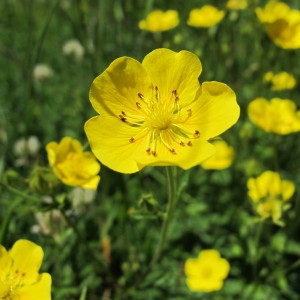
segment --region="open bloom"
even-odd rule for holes
[[[0,244],[0,299],[5,300],[21,300],[25,299],[36,300],[51,300],[51,276],[47,273],[38,274],[43,258],[43,251],[41,247],[30,241],[26,240],[18,240],[9,252]]]
[[[275,74],[272,72],[267,72],[264,76],[263,78],[264,82],[271,83],[271,89],[276,91],[283,90],[292,89],[295,87],[296,83],[296,79],[290,74],[286,72],[282,72]]]
[[[272,218],[273,222],[279,225],[283,224],[280,220],[282,215],[282,211],[287,207],[286,203],[293,195],[295,191],[295,187],[293,182],[286,180],[282,180],[279,173],[274,172],[270,171],[266,171],[256,178],[249,178],[247,182],[248,194],[252,201],[255,207],[256,212],[262,217],[262,219]]]
[[[211,5],[205,5],[199,9],[192,9],[189,14],[189,17],[187,23],[189,26],[196,27],[211,27],[215,25],[220,22],[223,18],[225,14],[224,10],[219,10],[215,7]]]
[[[157,49],[148,54],[141,63],[130,57],[122,57],[117,59],[100,75],[93,82],[90,92],[90,99],[94,108],[100,115],[92,118],[85,123],[85,130],[92,150],[101,163],[118,172],[125,173],[135,173],[147,165],[160,166],[176,165],[184,169],[188,169],[200,163],[214,153],[214,146],[207,141],[226,130],[236,122],[239,116],[239,107],[236,102],[235,93],[225,84],[218,82],[205,82],[200,86],[198,79],[202,69],[201,64],[197,56],[190,52],[184,51],[177,53],[167,49]]]
[[[295,49],[300,48],[300,10],[291,9],[286,3],[274,1],[269,1],[265,7],[266,8],[256,7],[256,14],[258,18],[265,26],[267,33],[276,45],[284,49]]]
[[[53,141],[47,144],[46,148],[48,156],[49,163],[53,170],[55,174],[63,183],[67,185],[80,187],[87,189],[96,190],[99,182],[101,178],[97,175],[100,170],[100,165],[94,156],[91,152],[83,152],[82,146],[80,142],[76,140],[69,137],[65,137],[58,143]]]
[[[223,287],[223,283],[224,279],[228,276],[230,269],[230,265],[228,261],[220,256],[220,253],[216,250],[210,249],[212,250],[204,250],[200,252],[197,258],[192,258],[188,259],[185,263],[185,273],[187,277],[186,283],[188,287],[191,291],[198,292],[211,292],[219,290]]]
[[[140,29],[149,31],[154,32],[160,32],[169,30],[175,27],[179,24],[179,21],[178,12],[174,10],[168,10],[164,12],[165,11],[159,10],[155,10],[153,11],[147,15],[146,19],[140,21],[138,25]]]
[[[269,101],[264,98],[257,98],[249,103],[248,108],[248,114],[251,121],[255,124],[263,129],[264,131],[284,135],[300,131],[300,111],[296,111],[296,104],[292,101],[288,99],[273,98]]]
[[[233,147],[229,146],[224,140],[219,139],[213,142],[214,147],[215,146],[216,150],[215,154],[209,158],[204,161],[201,165],[204,169],[212,169],[219,170],[227,168],[231,165],[234,158],[234,151]]]

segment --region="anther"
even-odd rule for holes
[[[135,141],[134,137],[131,137],[129,140],[130,143],[134,143]]]
[[[138,102],[136,102],[136,105],[138,109],[141,109],[141,104]]]
[[[180,141],[179,145],[180,143],[180,146],[183,146],[184,148],[185,144],[183,141]]]
[[[125,116],[121,114],[122,115],[119,115],[120,120],[124,122],[126,122],[126,120],[127,120]]]
[[[144,100],[144,95],[140,93],[138,93],[138,97],[143,100]]]
[[[150,155],[151,153],[151,149],[149,148],[147,149],[146,150],[147,154]]]
[[[175,149],[172,148],[168,150],[173,154],[177,154],[176,153]]]
[[[159,91],[157,86],[155,86],[155,90],[156,94],[155,96],[157,101],[158,101],[160,97],[159,96]]]
[[[192,110],[190,109],[187,110],[188,116],[188,117],[192,116]]]
[[[196,138],[200,137],[200,132],[197,130],[195,130],[194,135],[195,139]]]
[[[157,157],[157,155],[156,151],[151,151],[151,154],[155,157]]]
[[[192,146],[192,142],[190,141],[188,141],[187,145],[190,146]]]

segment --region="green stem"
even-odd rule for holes
[[[166,240],[168,230],[169,226],[173,213],[177,199],[177,194],[176,173],[176,169],[173,167],[166,167],[167,178],[168,192],[168,204],[167,209],[166,216],[164,220],[158,244],[158,246],[150,264],[150,267],[153,267],[158,261],[159,260],[163,250]]]
[[[252,261],[253,264],[252,275],[255,280],[257,277],[257,264],[259,257],[259,253],[260,249],[259,245],[263,230],[264,226],[264,222],[262,221],[260,221],[257,228],[256,233],[254,240],[255,253],[253,254]]]
[[[42,202],[41,201],[41,200],[37,198],[24,193],[9,185],[2,182],[0,182],[0,185],[8,190],[14,194],[20,196],[22,198],[33,202],[34,204]]]
[[[4,244],[3,243],[5,239],[6,234],[9,222],[15,210],[20,204],[24,199],[23,198],[19,198],[18,200],[12,202],[12,203],[5,214],[5,218],[2,221],[1,227],[0,230],[0,244]]]
[[[274,272],[268,277],[266,281],[269,282],[270,282],[280,276],[282,277],[287,275],[286,274],[290,272],[295,269],[300,267],[300,259],[296,260],[291,266],[286,269],[284,269],[278,270]]]

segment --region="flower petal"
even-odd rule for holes
[[[7,272],[3,270],[10,270],[9,269],[12,263],[12,260],[7,251],[1,244],[0,247],[0,274],[2,274],[2,270],[3,272]],[[1,279],[1,276],[0,277]]]
[[[157,158],[152,155],[145,155],[141,152],[137,153],[136,159],[139,169],[141,169],[148,165],[151,166],[168,166],[175,165],[180,167],[185,170],[197,165],[201,163],[206,159],[212,156],[215,152],[215,147],[211,144],[205,141],[198,139],[192,141],[192,146],[177,146],[175,149],[176,154],[171,153],[165,146],[161,143],[157,145]]]
[[[18,274],[22,273],[23,274],[22,282],[24,285],[28,284],[32,284],[36,282],[39,275],[38,272],[40,268],[44,254],[42,248],[34,243],[30,241],[21,239],[14,243],[12,248],[9,253],[12,258],[14,262],[12,267],[11,272]]]
[[[113,115],[118,116],[123,111],[135,114],[139,111],[135,104],[140,100],[138,96],[139,93],[143,94],[146,98],[152,98],[152,84],[146,72],[141,63],[134,59],[129,57],[120,57],[112,62],[108,68],[93,81],[89,94],[91,103],[96,112],[102,115]]]
[[[57,142],[51,142],[47,144],[46,149],[48,156],[48,160],[50,165],[52,166],[59,162],[63,161],[69,152],[74,152],[81,153],[82,151],[82,146],[80,142],[70,137],[65,137],[60,141],[59,145]]]
[[[199,139],[194,140],[192,146],[178,146],[176,154],[171,153],[163,144],[158,142],[157,147],[157,157],[147,154],[148,144],[148,139],[146,135],[138,139],[133,143],[129,142],[130,138],[140,133],[139,127],[133,127],[121,122],[117,117],[103,116],[97,116],[87,121],[85,125],[85,129],[92,151],[102,164],[118,172],[130,174],[131,173],[137,172],[146,166],[159,166],[176,165],[184,169],[187,169],[199,164],[210,156],[214,154],[215,150],[214,146],[207,142]]]
[[[198,100],[194,102],[190,107],[193,113],[190,119],[186,122],[185,127],[189,127],[193,131],[196,127],[200,132],[200,138],[206,140],[218,136],[232,126],[238,120],[240,113],[240,109],[236,101],[236,96],[234,92],[230,87],[223,83],[212,81],[212,82],[203,82],[201,93]]]
[[[31,300],[51,300],[51,282],[52,282],[50,274],[46,273],[43,273],[39,275],[39,276],[36,283],[32,285],[27,285],[15,290],[14,293],[14,299]]]
[[[194,54],[185,50],[178,52],[170,51],[172,50],[161,48],[163,49],[157,49],[146,55],[142,63],[152,81],[153,85],[158,87],[162,101],[168,101],[172,95],[172,91],[176,90],[180,100],[180,105],[183,106],[193,101],[200,86],[198,79],[202,70],[202,66],[198,57]]]
[[[130,138],[136,134],[138,134],[139,129],[136,127],[132,127],[122,122],[118,118],[111,116],[97,116],[88,120],[85,124],[85,131],[90,144],[90,146],[94,154],[102,164],[118,172],[130,174],[139,171],[135,158],[138,152],[141,151],[145,153],[147,148],[146,139],[140,139],[135,142],[134,145],[129,142]]]

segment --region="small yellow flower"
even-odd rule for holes
[[[276,91],[283,90],[292,89],[294,88],[296,84],[296,80],[293,76],[286,72],[282,72],[275,74],[272,72],[268,72],[264,75],[263,80],[264,82],[268,82],[271,83],[271,89]]]
[[[247,8],[248,4],[248,1],[246,0],[228,0],[226,4],[226,8],[230,10],[242,10],[246,8]]]
[[[225,141],[221,140],[217,140],[213,142],[213,144],[216,148],[216,153],[212,156],[203,162],[201,165],[204,169],[213,169],[218,170],[227,168],[231,165],[234,158],[234,151],[233,147],[229,146]]]
[[[230,265],[228,261],[220,256],[219,252],[215,250],[204,250],[199,253],[198,258],[192,258],[188,259],[185,263],[185,273],[187,277],[186,283],[188,287],[191,291],[198,292],[211,292],[220,290],[223,286],[224,279],[228,276],[230,269]]]
[[[280,220],[282,215],[282,211],[285,209],[286,203],[293,195],[295,191],[295,186],[292,181],[282,180],[279,173],[270,171],[266,171],[256,178],[249,178],[247,182],[248,194],[252,201],[255,207],[256,212],[264,219],[271,217],[274,223],[280,225],[284,224]]]
[[[146,166],[165,166],[174,165],[187,169],[199,164],[214,153],[215,149],[208,141],[226,130],[236,122],[239,116],[239,109],[234,92],[225,84],[218,82],[205,82],[200,86],[198,79],[202,69],[201,64],[197,56],[188,51],[174,52],[168,49],[157,49],[148,54],[141,63],[130,57],[122,57],[117,59],[100,75],[93,82],[90,92],[90,99],[94,108],[99,114],[86,122],[85,129],[92,150],[101,163],[118,172],[125,173],[132,173],[137,172]]]
[[[196,27],[211,27],[215,25],[220,22],[223,18],[225,14],[224,10],[219,10],[215,7],[211,5],[205,5],[199,9],[192,9],[189,14],[189,17],[187,23],[189,26]]]
[[[300,48],[300,10],[291,9],[286,3],[274,1],[270,1],[264,8],[257,7],[255,11],[258,18],[265,26],[267,33],[276,45],[284,49],[295,49]]]
[[[178,12],[174,10],[168,10],[164,12],[165,11],[159,10],[155,10],[153,11],[147,15],[146,19],[140,21],[138,25],[140,29],[149,31],[154,32],[160,32],[169,30],[175,27],[179,24]]]
[[[300,131],[300,111],[296,111],[296,104],[292,101],[288,99],[273,98],[269,101],[264,98],[257,98],[249,103],[248,108],[248,114],[251,121],[255,124],[263,129],[264,131],[277,134],[284,135]]]
[[[94,156],[91,152],[83,152],[82,146],[80,142],[76,140],[69,137],[66,137],[61,140],[59,144],[53,141],[47,144],[46,148],[48,156],[49,163],[53,170],[55,174],[63,183],[67,185],[81,187],[87,189],[96,190],[99,182],[101,178],[97,175],[100,170],[100,164],[96,160]]]
[[[5,300],[19,300],[23,299],[38,300],[51,300],[51,276],[47,273],[38,274],[43,258],[43,251],[41,247],[30,241],[26,240],[18,240],[9,252],[0,244],[0,299]]]

